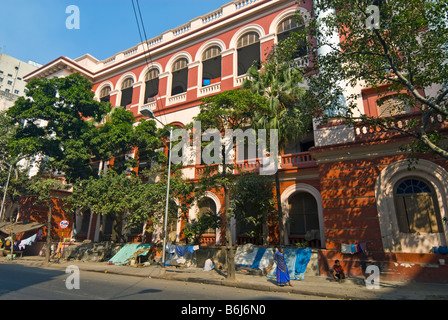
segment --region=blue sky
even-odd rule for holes
[[[0,52],[17,58],[24,61],[32,60],[44,65],[60,56],[66,56],[73,59],[88,53],[100,60],[107,58],[118,52],[129,48],[139,43],[140,39],[132,5],[132,0],[0,0]],[[181,25],[196,17],[200,16],[219,8],[231,0],[139,0],[141,10],[147,37],[151,38],[160,34],[167,30]],[[80,29],[66,29],[66,20],[71,15],[66,13],[66,8],[71,5],[76,5],[80,12]]]

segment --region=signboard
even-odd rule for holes
[[[63,229],[67,228],[69,224],[70,223],[66,220],[62,220],[59,224],[60,228]]]

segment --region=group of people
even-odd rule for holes
[[[283,248],[279,248],[275,255],[274,260],[276,262],[277,266],[276,274],[277,280],[278,285],[287,285],[291,286],[290,278],[288,270],[283,252]],[[332,275],[334,280],[341,282],[345,277],[344,271],[341,265],[339,260],[335,260],[335,263],[332,270]]]

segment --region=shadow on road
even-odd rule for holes
[[[7,294],[11,292],[20,290],[24,288],[29,287],[41,283],[47,282],[53,280],[61,275],[65,275],[65,271],[44,269],[33,267],[29,267],[18,264],[0,264],[0,296]]]

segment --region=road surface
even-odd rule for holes
[[[268,292],[197,283],[128,276],[127,275],[107,274],[95,272],[79,271],[79,289],[77,289],[71,273],[65,273],[65,270],[59,270],[25,266],[17,264],[0,264],[0,300],[127,300],[183,300],[187,301],[200,300],[319,300],[323,298],[295,294],[275,292]],[[73,288],[68,290],[67,286]]]

